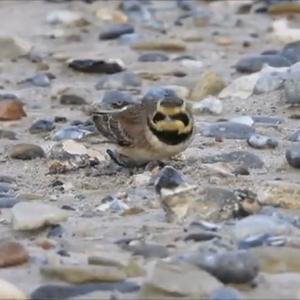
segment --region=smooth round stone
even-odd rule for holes
[[[294,142],[300,142],[300,130],[295,131],[293,134],[291,134],[288,139],[288,140]]]
[[[137,101],[133,99],[133,97],[131,93],[123,91],[113,90],[111,91],[105,91],[105,92],[99,104],[100,105],[102,109],[116,109],[121,108],[130,104],[134,104],[138,102]]]
[[[161,189],[172,189],[177,187],[183,183],[184,181],[182,177],[177,170],[170,166],[165,166],[160,172],[158,175],[158,178],[155,183],[155,188],[158,193],[160,193]]]
[[[251,135],[247,140],[248,145],[249,145],[254,148],[259,149],[273,149],[277,147],[278,146],[278,142],[276,139],[258,134],[253,134],[255,135]]]
[[[286,78],[286,73],[284,72],[276,72],[268,73],[270,72],[266,73],[263,73],[257,81],[254,88],[254,94],[261,94],[266,93],[280,89],[284,87],[284,83]]]
[[[44,119],[40,120],[39,120],[32,124],[32,125],[29,130],[30,133],[32,134],[36,134],[40,133],[49,132],[56,128],[53,122],[48,120],[42,120]]]
[[[1,241],[0,244],[0,267],[16,266],[24,263],[27,261],[29,257],[28,253],[24,247],[20,244],[16,242],[12,241]]]
[[[86,100],[83,98],[79,96],[72,94],[62,94],[60,98],[60,103],[64,105],[82,105],[86,104]]]
[[[161,53],[157,53],[153,52],[154,53],[145,53],[140,55],[138,59],[138,61],[143,62],[162,62],[170,60],[168,59],[170,58],[166,55]]]
[[[41,87],[49,87],[51,83],[51,81],[48,75],[46,74],[38,74],[31,78],[30,77],[30,81],[34,86]]]
[[[281,52],[281,55],[286,57],[287,58],[293,63],[299,62],[300,60],[300,41],[295,41],[297,42],[293,42],[286,45],[285,46]]]
[[[128,24],[114,24],[104,29],[102,33],[99,35],[99,39],[102,40],[107,40],[116,39],[121,36],[125,34],[131,34],[134,32],[134,28],[132,25]]]
[[[142,39],[141,35],[140,35],[136,33],[131,33],[133,34],[125,34],[119,37],[118,42],[119,40],[120,45],[130,45],[137,42]]]
[[[300,144],[291,148],[286,151],[286,158],[290,166],[294,167],[295,168],[300,168]]]
[[[289,104],[300,104],[300,68],[298,67],[296,68],[290,68],[288,72],[287,71],[287,76],[286,80],[284,84],[284,89],[285,93],[286,101]]]
[[[0,129],[0,139],[16,140],[17,139],[16,137],[16,133],[12,131],[8,130]]]
[[[241,295],[238,291],[231,287],[222,287],[215,290],[210,294],[208,299],[211,300],[241,300],[243,299]]]
[[[92,133],[92,132],[86,129],[75,126],[69,126],[71,127],[63,128],[55,132],[52,139],[55,141],[59,141],[71,139],[69,140],[80,140]]]
[[[45,157],[45,153],[43,149],[39,146],[32,144],[18,144],[14,146],[13,147],[10,152],[10,157],[15,159],[28,160]]]
[[[239,61],[238,62],[235,67],[238,72],[245,73],[252,73],[257,72],[261,70],[264,64],[267,64],[273,67],[287,67],[291,65],[291,62],[286,58],[280,55],[274,54],[268,54],[264,55],[254,55],[243,58]]]
[[[202,134],[207,137],[213,137],[229,139],[246,139],[250,137],[251,135],[255,133],[255,129],[247,125],[234,122],[221,122],[219,123],[215,123],[203,128],[202,130]]]

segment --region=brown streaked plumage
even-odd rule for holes
[[[135,162],[140,163],[145,163],[157,160],[167,159],[185,150],[191,141],[194,129],[193,124],[193,119],[190,107],[180,98],[171,97],[158,101],[145,101],[116,110],[94,112],[93,120],[99,132],[111,142],[117,144],[117,152]]]

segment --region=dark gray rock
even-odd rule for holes
[[[29,132],[32,134],[37,134],[42,133],[49,132],[55,129],[55,127],[54,122],[47,120],[41,119],[32,124],[31,128],[30,126]]]
[[[166,55],[161,53],[157,53],[153,52],[154,53],[145,53],[140,55],[138,59],[138,61],[143,62],[162,62],[170,60],[168,59],[170,58]]]
[[[254,148],[259,149],[273,149],[277,147],[279,143],[278,142],[275,138],[273,138],[266,136],[258,134],[253,134],[255,135],[251,135],[247,140],[248,145],[249,145]]]
[[[16,140],[17,139],[16,137],[16,133],[12,131],[3,129],[0,129],[0,139]]]
[[[111,91],[106,91],[103,96],[99,104],[99,106],[103,109],[118,109],[124,107],[128,105],[137,103],[137,100],[134,99],[131,93],[124,91],[113,90]]]
[[[1,182],[0,180],[0,195],[4,193],[5,193],[9,192],[10,188],[11,188],[9,183]]]
[[[226,153],[218,155],[203,157],[202,160],[203,163],[207,163],[226,162],[231,162],[238,165],[248,168],[258,169],[263,167],[264,165],[263,161],[256,155],[246,151],[234,151],[232,152]]]
[[[62,94],[60,98],[60,103],[64,105],[85,105],[87,103],[85,99],[80,96],[79,96],[72,94]]]
[[[96,90],[107,89],[117,89],[124,90],[128,89],[137,88],[141,86],[142,82],[139,76],[132,72],[127,71],[129,72],[124,72],[103,77],[95,86]]]
[[[287,58],[277,54],[268,54],[264,55],[256,55],[248,56],[239,60],[235,67],[238,72],[245,73],[250,73],[257,72],[261,70],[264,64],[267,64],[273,67],[287,67],[291,65],[292,64]]]
[[[39,146],[32,144],[17,144],[13,146],[10,152],[10,157],[14,159],[29,160],[45,157],[45,153],[43,149]]]
[[[167,248],[165,246],[157,244],[153,244],[141,243],[141,244],[133,246],[129,246],[128,250],[131,250],[134,256],[135,255],[139,255],[144,257],[145,258],[164,258],[169,256],[169,252]]]
[[[101,40],[105,40],[116,39],[121,36],[125,34],[129,34],[134,33],[134,28],[132,25],[128,24],[114,24],[104,29],[102,33],[99,35],[99,39]]]
[[[293,64],[300,61],[300,41],[295,41],[297,42],[293,42],[286,45],[285,46],[281,52],[280,54],[290,60]]]
[[[288,140],[294,142],[300,142],[300,130],[295,131],[293,134],[291,134],[288,139]]]
[[[17,202],[18,204],[18,201],[15,196],[8,195],[2,194],[4,195],[0,194],[0,209],[7,208],[12,208]]]
[[[286,150],[286,158],[290,166],[294,167],[295,168],[300,168],[300,144],[297,144],[297,145],[291,148]]]
[[[209,137],[221,138],[230,139],[246,139],[248,138],[255,133],[255,129],[252,127],[245,124],[238,123],[232,122],[220,122],[218,123],[212,124],[208,126],[203,128],[201,132],[204,136]]]
[[[75,59],[70,62],[69,62],[68,66],[72,69],[76,71],[84,73],[99,74],[112,74],[120,72],[124,70],[124,66],[118,61],[114,60],[105,60],[83,59]]]

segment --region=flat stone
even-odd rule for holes
[[[289,43],[285,45],[281,52],[281,55],[284,56],[289,59],[292,63],[296,63],[300,61],[300,42],[298,41],[290,43]]]
[[[247,140],[248,145],[249,145],[254,148],[259,149],[273,149],[277,147],[279,143],[278,143],[277,139],[270,137],[258,134],[253,134],[255,135],[251,135]]]
[[[295,168],[300,168],[300,145],[296,145],[292,147],[291,148],[286,150],[286,158],[290,166],[294,167]]]
[[[3,239],[0,243],[0,267],[3,267],[14,266],[22,264],[28,261],[29,255],[25,248],[20,244],[14,241],[3,241]]]
[[[168,59],[170,58],[166,55],[162,53],[156,52],[149,52],[151,53],[146,53],[142,54],[138,57],[138,61],[143,62],[162,62],[170,60]]]
[[[105,28],[99,36],[99,39],[102,40],[107,40],[116,39],[125,34],[129,34],[134,33],[134,28],[132,25],[128,24],[113,24],[115,25],[111,25]]]
[[[186,49],[186,45],[182,41],[173,39],[167,39],[163,38],[165,39],[156,39],[150,40],[138,41],[132,44],[131,43],[131,48],[135,50],[157,51],[159,51],[178,52],[185,51]]]
[[[249,168],[259,169],[263,167],[264,166],[264,162],[256,155],[252,153],[245,151],[235,151],[227,153],[213,156],[209,156],[202,158],[202,162],[205,163],[227,162],[231,162]]]
[[[207,97],[208,96],[213,96],[218,94],[222,91],[225,86],[225,83],[222,77],[216,73],[212,71],[205,71],[201,76],[199,80],[196,84],[192,91],[190,96],[191,100],[201,100]]]
[[[17,139],[16,134],[15,132],[8,130],[0,129],[0,139],[16,140]]]
[[[187,264],[183,262],[166,262],[158,260],[155,264],[152,271],[143,284],[139,295],[139,299],[168,299],[173,298],[175,294],[177,297],[198,298],[207,298],[213,290],[221,287],[222,285],[218,280],[206,272],[190,264]]]
[[[14,36],[4,35],[0,35],[0,59],[16,59],[22,56],[29,54],[32,48],[32,45],[27,41],[18,37]]]
[[[33,123],[29,129],[29,132],[32,134],[37,134],[49,132],[55,129],[55,127],[54,122],[48,120],[40,119]]]
[[[201,130],[202,134],[207,137],[223,138],[228,139],[247,139],[252,135],[255,133],[255,129],[253,127],[243,124],[235,122],[220,122],[218,123],[212,124],[205,127]]]
[[[210,300],[242,300],[243,298],[239,291],[231,287],[222,287],[215,290],[210,294],[209,299]]]
[[[153,244],[141,243],[140,244],[133,246],[130,247],[130,249],[133,253],[133,255],[138,255],[142,256],[147,259],[148,258],[164,258],[168,256],[169,256],[169,252],[167,248],[165,246],[157,244]]]
[[[87,103],[85,99],[79,96],[72,94],[62,94],[60,98],[60,103],[63,105],[85,105]]]
[[[17,100],[1,100],[0,103],[0,121],[7,121],[18,120],[26,116],[26,114],[23,108],[23,103]]]
[[[0,193],[0,209],[5,208],[12,208],[15,204],[19,202],[19,201],[15,196],[5,195],[7,194],[1,195]]]
[[[54,206],[39,202],[35,201],[33,202],[21,202],[16,204],[11,210],[12,214],[12,224],[14,230],[34,230],[49,225],[54,225],[66,220],[69,214],[64,210],[62,210]]]
[[[286,72],[278,72],[275,71],[271,72],[263,72],[257,81],[254,88],[254,94],[259,94],[268,93],[273,91],[278,90],[284,87],[284,83],[286,79]]]
[[[9,299],[20,300],[24,300],[28,299],[27,295],[21,290],[17,287],[11,283],[5,280],[1,279],[0,280],[0,299],[4,299],[2,300]]]
[[[70,68],[76,71],[84,73],[99,74],[112,74],[120,72],[124,70],[125,68],[124,64],[121,60],[117,59],[109,59],[105,60],[97,59],[74,59],[69,62],[68,65]]]
[[[56,266],[42,266],[39,271],[44,275],[50,277],[59,279],[71,283],[77,284],[81,283],[94,282],[117,282],[126,280],[126,275],[124,271],[118,267],[114,266],[106,266],[84,265],[60,265]]]
[[[10,157],[16,159],[26,160],[30,160],[38,158],[42,158],[45,157],[45,153],[43,149],[39,146],[32,144],[18,144],[14,146],[13,146],[11,150],[10,151]]]

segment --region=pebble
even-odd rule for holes
[[[22,118],[27,116],[24,110],[23,105],[24,107],[23,103],[17,100],[1,100],[0,103],[0,121],[8,121],[19,120]]]
[[[294,142],[300,142],[300,130],[297,130],[288,137],[288,140]]]
[[[105,91],[105,92],[99,104],[100,108],[105,110],[108,109],[118,109],[126,106],[132,104],[136,104],[137,102],[133,97],[131,93],[124,91],[114,90],[110,90],[112,91]]]
[[[11,283],[3,279],[0,279],[0,299],[5,300],[9,299],[18,300],[24,300],[28,299],[28,298],[24,292],[17,287]]]
[[[170,60],[168,59],[170,58],[166,55],[162,53],[154,52],[150,52],[152,53],[146,53],[142,54],[138,57],[138,61],[143,62],[162,62]]]
[[[123,62],[119,59],[109,59],[105,60],[95,59],[74,59],[69,62],[68,65],[71,69],[84,73],[99,74],[112,74],[120,72],[124,70],[125,66]]]
[[[135,43],[141,40],[142,38],[140,34],[136,33],[131,33],[133,34],[125,34],[121,36],[120,36],[118,40],[120,45],[130,45]]]
[[[194,102],[193,105],[193,110],[194,114],[199,114],[206,113],[215,115],[219,115],[222,114],[223,108],[223,104],[221,100],[213,96],[210,96],[206,98],[199,102]]]
[[[193,264],[205,270],[225,284],[234,283],[240,284],[245,283],[251,282],[257,275],[259,271],[259,263],[255,256],[248,251],[244,250],[237,250],[223,253],[215,253],[211,251],[202,251],[196,252],[189,254],[184,255],[183,260]]]
[[[204,163],[228,162],[231,162],[236,164],[241,165],[246,168],[251,168],[258,169],[263,168],[264,164],[264,162],[256,155],[252,153],[245,151],[235,151],[231,152],[218,155],[204,157],[200,160]]]
[[[68,127],[60,129],[54,133],[53,138],[52,136],[53,141],[58,141],[69,140],[81,140],[87,136],[92,134],[92,132],[91,131],[86,129],[87,128],[81,128],[77,126],[72,126]]]
[[[157,244],[151,244],[143,243],[143,242],[136,245],[130,247],[129,249],[132,251],[133,255],[137,255],[142,256],[147,259],[150,258],[165,258],[169,256],[169,252],[167,248],[165,246]]]
[[[20,57],[22,57],[29,54],[32,48],[32,46],[28,41],[16,36],[5,35],[1,34],[0,37],[0,59],[16,59]]]
[[[14,196],[6,195],[7,194],[1,195],[0,193],[0,209],[5,208],[11,208],[17,203],[18,203],[19,200]]]
[[[60,96],[60,104],[65,105],[85,105],[87,103],[85,99],[79,96],[72,94],[64,94]]]
[[[289,165],[295,168],[300,168],[300,145],[296,145],[286,150],[286,154],[285,154],[287,162],[289,163]]]
[[[276,67],[287,67],[291,65],[291,62],[286,58],[280,55],[276,54],[266,54],[264,55],[256,55],[248,56],[244,58],[241,59],[235,66],[237,71],[243,73],[252,73],[257,72],[261,70],[264,64],[268,64],[269,66]]]
[[[152,271],[148,276],[141,288],[141,290],[138,296],[139,299],[161,299],[174,298],[174,296],[179,297],[193,298],[200,299],[200,298],[207,299],[210,294],[216,289],[220,288],[223,285],[216,279],[208,273],[190,264],[178,261],[179,262],[166,262],[158,259],[153,267]]]
[[[8,241],[2,240],[0,243],[0,268],[6,267],[15,266],[22,264],[23,264],[28,261],[29,255],[25,248],[20,244],[14,241]]]
[[[58,11],[53,11],[48,14],[47,17],[47,22],[52,25],[56,25],[73,26],[80,26],[87,25],[88,23],[80,13],[78,12],[66,10],[56,10]]]
[[[55,127],[54,122],[48,120],[42,119],[40,119],[33,123],[29,129],[29,132],[32,134],[38,134],[42,133],[49,132],[55,129]]]
[[[125,34],[130,34],[134,33],[134,28],[132,25],[128,24],[113,24],[115,25],[111,25],[103,30],[99,37],[100,40],[107,40],[116,39]]]
[[[51,79],[48,74],[38,74],[24,81],[27,81],[33,84],[34,86],[39,87],[49,87],[51,84]]]
[[[247,139],[252,135],[255,133],[255,129],[252,127],[247,125],[234,122],[220,122],[218,123],[212,124],[205,127],[201,130],[201,133],[206,137],[224,138],[227,139]]]
[[[296,67],[299,64],[295,64],[293,68],[292,66],[287,73],[286,80],[284,84],[284,88],[286,101],[289,104],[296,105],[294,104],[299,105],[300,103],[300,96],[299,98],[300,86],[299,82],[300,74],[300,66]]]
[[[267,93],[283,88],[286,77],[286,73],[284,72],[276,72],[272,71],[274,72],[263,72],[257,81],[254,88],[254,94],[262,94]]]
[[[208,96],[213,96],[218,94],[222,91],[225,86],[225,83],[222,77],[213,71],[205,71],[201,76],[199,80],[196,84],[191,93],[190,98],[195,101],[204,99]]]
[[[259,149],[273,149],[277,147],[278,145],[279,144],[277,139],[270,137],[258,134],[253,134],[255,135],[251,135],[247,140],[248,145],[254,148]]]
[[[30,299],[35,300],[39,300],[43,299],[54,300],[61,298],[68,299],[66,298],[80,297],[82,294],[86,299],[87,297],[86,295],[94,291],[108,291],[113,292],[117,291],[121,293],[130,293],[139,291],[139,286],[135,283],[127,281],[122,282],[112,283],[86,283],[67,286],[59,285],[43,285],[39,287],[31,293]]]
[[[181,59],[180,61],[180,65],[186,68],[193,70],[198,71],[202,69],[203,69],[204,65],[203,61],[196,60],[192,59]]]
[[[242,124],[249,126],[252,126],[254,123],[254,121],[252,117],[248,116],[238,116],[240,117],[235,117],[230,119],[229,121],[232,122]]]
[[[231,287],[222,287],[215,290],[210,294],[209,299],[210,300],[242,300],[243,298],[241,294],[235,289]]]
[[[141,78],[136,74],[130,71],[125,71],[127,72],[123,72],[104,77],[95,86],[96,90],[107,89],[121,89],[119,90],[126,89],[139,88],[142,84]]]
[[[104,212],[108,211],[115,212],[122,212],[129,209],[129,207],[126,203],[119,199],[114,197],[107,197],[103,200],[101,201],[104,203],[96,207],[96,210],[99,211]]]
[[[106,266],[84,265],[61,265],[51,266],[47,265],[40,268],[40,272],[44,275],[48,277],[55,278],[71,283],[76,284],[92,282],[117,282],[126,280],[126,275],[122,268],[114,266]]]
[[[180,52],[186,50],[186,44],[183,42],[179,40],[173,39],[165,39],[157,38],[153,40],[149,39],[142,41],[138,41],[132,44],[131,43],[131,48],[135,50],[156,51]]]
[[[280,53],[283,56],[287,57],[292,63],[296,63],[300,61],[300,43],[299,41],[295,41],[297,42],[294,42],[286,44]]]
[[[22,202],[18,203],[11,209],[12,215],[12,224],[14,230],[33,230],[41,228],[47,225],[55,225],[61,222],[66,220],[69,214],[64,210],[62,210],[54,206],[50,205],[40,202],[35,201],[33,202]]]
[[[29,160],[35,159],[37,158],[41,158],[45,157],[45,153],[43,149],[39,146],[32,144],[15,144],[10,151],[10,157],[14,159]]]
[[[15,132],[9,130],[1,129],[0,130],[0,139],[16,140],[17,139],[16,134]]]

